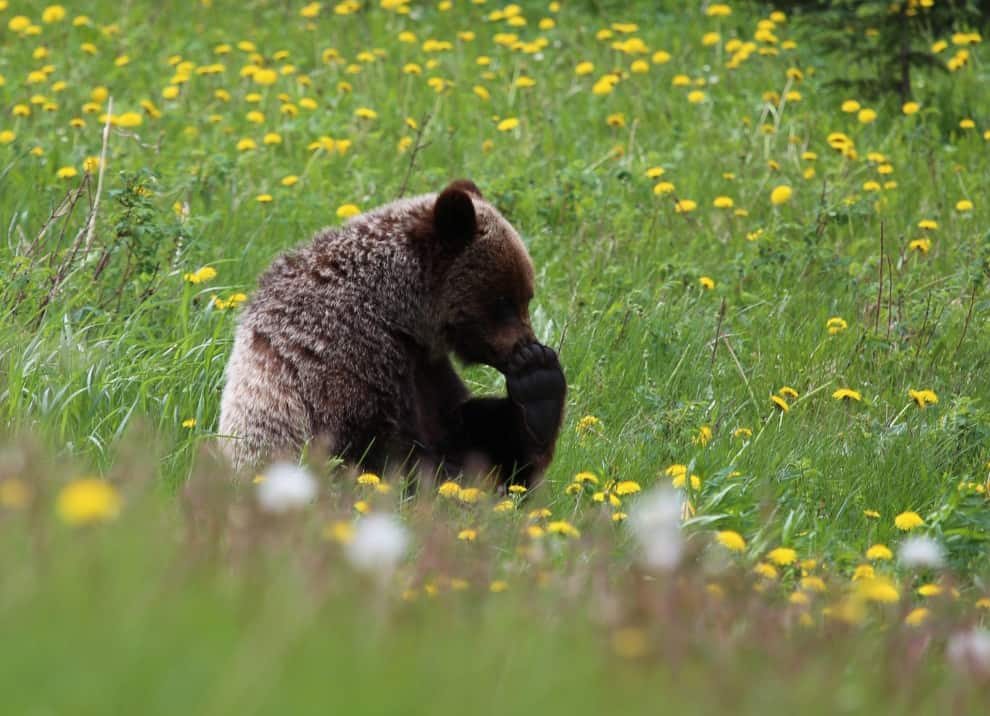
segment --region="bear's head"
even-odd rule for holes
[[[436,287],[434,308],[445,347],[466,362],[486,364],[503,370],[517,345],[535,341],[529,314],[529,304],[533,296],[533,264],[517,232],[495,208],[485,201],[473,182],[459,179],[437,195],[430,219],[432,240],[439,254],[440,279]]]

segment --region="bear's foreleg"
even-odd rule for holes
[[[478,398],[466,401],[458,408],[458,452],[467,455],[474,453],[498,469],[503,483],[530,485],[541,475],[551,461],[563,416],[566,382],[555,351],[536,342],[517,348],[505,370],[508,398]]]

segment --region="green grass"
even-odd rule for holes
[[[345,710],[446,713],[480,701],[500,711],[644,710],[661,684],[669,707],[702,712],[737,704],[739,713],[856,707],[939,709],[966,690],[944,671],[941,646],[954,625],[981,619],[972,604],[984,594],[990,521],[982,493],[990,457],[987,267],[990,258],[985,49],[977,43],[962,70],[915,75],[919,113],[906,117],[894,97],[860,97],[833,84],[857,69],[820,48],[815,18],[791,17],[774,31],[797,46],[725,67],[731,38],[750,39],[767,10],[740,4],[727,19],[649,3],[599,15],[594,4],[524,5],[525,28],[488,18],[494,4],[418,5],[408,17],[378,8],[302,18],[299,4],[218,2],[160,9],[151,3],[90,3],[88,23],[41,22],[42,5],[14,1],[0,13],[0,422],[11,448],[1,455],[0,479],[28,480],[31,509],[2,508],[3,617],[12,710],[196,712]],[[539,337],[559,349],[570,388],[565,425],[545,484],[527,500],[582,528],[581,541],[555,540],[546,564],[526,561],[523,514],[503,524],[485,511],[445,510],[435,528],[454,544],[441,563],[471,573],[472,592],[397,604],[395,593],[367,614],[367,592],[318,535],[326,518],[350,518],[355,494],[338,474],[321,478],[327,510],[298,521],[301,559],[280,564],[293,543],[276,539],[248,557],[234,556],[240,510],[251,511],[250,485],[208,500],[199,518],[177,507],[191,476],[226,484],[209,454],[237,309],[218,310],[212,299],[246,291],[276,254],[332,223],[343,203],[369,209],[396,197],[409,174],[408,193],[435,191],[457,176],[471,177],[522,233],[538,271],[533,316]],[[643,576],[629,570],[634,549],[606,506],[565,493],[576,472],[661,485],[675,462],[701,477],[687,525],[700,564],[712,554],[711,531],[737,530],[749,544],[735,560],[739,579],[774,546],[790,546],[828,577],[829,593],[809,607],[816,627],[803,633],[785,599],[802,574],[788,567],[770,598],[739,597],[726,612],[744,626],[730,639],[705,600],[705,570],[687,569],[698,607],[683,622],[634,602]],[[820,608],[838,602],[868,545],[902,541],[893,517],[907,509],[921,513],[928,534],[944,543],[960,601],[942,603],[910,688],[876,667],[912,639],[904,628],[835,631]],[[51,505],[59,486],[84,473],[106,475],[127,497],[121,520],[80,534],[54,521]],[[82,162],[101,153],[103,96],[104,86],[117,114],[137,112],[141,124],[111,130],[95,237],[87,249],[82,231],[98,183]],[[610,634],[630,622],[651,634],[649,655],[624,661],[610,647]],[[414,555],[398,577],[398,592],[430,582],[428,528],[422,525]],[[903,586],[901,604],[866,621],[891,626],[919,601],[909,590],[926,576],[878,565]],[[271,87],[239,75],[253,59],[235,45],[248,39],[280,75]],[[494,370],[474,367],[463,372],[477,393],[504,390]],[[498,44],[498,32],[549,43],[538,53]],[[839,108],[850,97],[879,112],[869,125]],[[597,31],[619,21],[639,23],[637,33],[596,40]],[[482,528],[479,556],[453,538],[469,525]],[[593,94],[594,82],[613,69],[626,74],[609,95]],[[220,525],[193,545],[181,540],[200,517]],[[845,132],[855,143],[855,160],[828,146],[831,132]],[[799,392],[784,415],[769,400],[784,385]],[[639,36],[650,52],[631,56],[609,45]],[[907,391],[934,389],[939,403],[920,411]],[[194,286],[182,276],[208,264],[217,278]],[[18,14],[39,25],[39,36],[8,29]],[[862,402],[839,402],[830,395],[844,386],[861,392]],[[509,576],[509,593],[486,596],[488,581]],[[792,186],[791,201],[772,206],[771,189]],[[604,616],[597,600],[622,604],[621,617]],[[130,498],[137,473],[156,489]],[[530,586],[542,570],[553,577],[545,594]],[[590,414],[601,426],[581,435],[577,423]],[[825,323],[836,315],[849,327],[830,336]],[[448,51],[426,52],[428,38],[452,43]],[[726,195],[747,215],[711,204]],[[323,136],[339,141],[332,150],[309,148]],[[909,249],[920,236],[932,239],[929,253]],[[608,589],[594,581],[589,565],[601,566]],[[573,599],[573,585],[584,585],[595,598]],[[27,82],[48,63],[55,68],[42,82]],[[57,208],[81,187],[72,213]],[[519,128],[499,132],[497,122],[512,116]],[[781,106],[765,96],[801,92]],[[713,48],[700,42],[712,30],[723,36]],[[698,207],[678,214],[674,201],[688,199]],[[714,432],[705,446],[695,439],[704,425]],[[654,193],[661,180],[675,184],[673,194]],[[657,49],[672,54],[667,64],[650,61]],[[674,86],[678,73],[704,85]],[[670,596],[657,585],[645,602]],[[897,185],[868,192],[868,180]],[[453,83],[437,93],[427,78]],[[223,73],[196,73],[217,62]]]

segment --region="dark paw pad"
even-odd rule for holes
[[[521,409],[525,426],[531,437],[542,446],[548,445],[555,438],[561,419],[566,388],[566,381],[555,352],[551,349],[538,343],[532,343],[518,347],[510,360],[506,372],[506,381],[509,398]]]

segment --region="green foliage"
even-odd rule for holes
[[[592,2],[507,8],[463,2],[410,5],[408,13],[325,2],[310,18],[289,2],[91,3],[85,19],[0,0],[0,424],[8,434],[36,436],[51,463],[31,474],[32,509],[0,508],[3,626],[11,712],[31,711],[40,688],[54,711],[306,711],[328,678],[358,687],[326,700],[337,711],[357,710],[355,689],[380,711],[450,712],[496,690],[493,709],[521,711],[534,690],[562,711],[642,710],[661,686],[672,710],[709,713],[730,703],[741,713],[963,710],[941,662],[911,656],[941,650],[955,625],[983,620],[973,606],[986,590],[987,462],[990,457],[990,306],[985,293],[990,259],[985,44],[974,37],[971,7],[944,2],[911,16],[887,12],[887,3],[840,3],[774,20],[746,5],[721,15],[675,4]],[[537,267],[534,325],[540,338],[559,349],[570,387],[564,428],[546,482],[527,499],[593,536],[581,543],[553,542],[539,568],[517,559],[527,521],[448,510],[422,528],[423,546],[466,527],[494,528],[486,560],[469,561],[474,592],[456,607],[423,599],[378,621],[361,584],[342,581],[322,536],[328,517],[353,518],[354,495],[323,469],[321,488],[337,501],[283,534],[259,516],[247,484],[212,511],[200,511],[190,491],[226,492],[225,471],[211,463],[223,373],[237,316],[236,300],[279,252],[336,222],[344,204],[366,210],[406,194],[434,191],[456,176],[470,176],[520,230]],[[795,565],[758,598],[746,576],[718,612],[706,587],[714,530],[736,530],[749,544],[735,564],[746,575],[777,546],[818,562],[833,596],[848,587],[870,544],[903,542],[893,518],[910,509],[945,546],[958,599],[940,602],[937,624],[923,636],[901,628],[919,576],[879,564],[904,590],[878,629],[840,640],[814,601],[815,627],[806,641],[789,597],[803,576]],[[674,463],[686,469],[687,528],[696,559],[686,593],[667,593],[632,567],[628,532],[612,518],[628,506],[567,489],[580,471],[657,488],[669,484]],[[139,475],[156,489],[130,495],[114,532],[72,531],[54,520],[53,502],[63,483],[92,472],[127,487]],[[617,661],[610,640],[624,619],[653,614],[654,660]],[[545,566],[555,589],[487,596],[490,579],[507,575],[535,585]],[[463,372],[475,393],[505,390],[496,371],[474,365]],[[100,194],[93,159],[101,155],[107,97],[115,108]],[[22,474],[16,450],[0,450],[0,481]],[[906,72],[918,111],[906,114],[888,93],[906,91]],[[422,583],[427,558],[409,564],[409,583]],[[911,390],[932,389],[939,402],[921,408]],[[904,670],[903,683],[877,671],[877,663]],[[839,387],[860,391],[859,401],[831,398]],[[96,663],[104,670],[86,679],[76,667]],[[850,98],[874,115],[842,111]],[[770,200],[779,185],[792,189],[788,200]]]
[[[957,0],[923,3],[918,0],[890,1],[834,0],[799,0],[782,5],[804,11],[813,17],[816,39],[825,47],[848,58],[853,72],[846,76],[833,79],[832,84],[871,98],[879,98],[887,94],[896,94],[902,103],[914,99],[917,80],[912,79],[920,72],[928,74],[946,71],[945,62],[930,41],[931,37],[965,30],[985,23],[984,4],[973,0]]]

